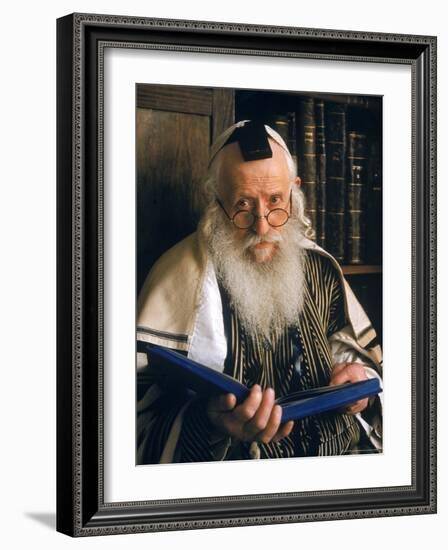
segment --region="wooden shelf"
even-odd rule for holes
[[[358,275],[371,274],[382,273],[382,265],[343,265],[342,268],[344,275]]]

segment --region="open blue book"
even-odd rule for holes
[[[147,353],[149,357],[150,370],[157,376],[158,374],[186,387],[202,395],[213,395],[221,393],[231,393],[235,395],[239,403],[248,396],[250,389],[226,374],[222,373],[198,363],[175,351],[148,343],[138,341],[138,351]],[[382,391],[379,380],[375,378],[353,383],[348,383],[335,386],[328,386],[295,392],[277,399],[276,403],[282,406],[282,422],[298,419],[343,407],[361,399],[376,395]]]

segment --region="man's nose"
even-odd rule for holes
[[[257,214],[257,216],[254,225],[254,229],[257,234],[261,236],[262,236],[268,233],[270,229],[269,223],[267,221],[266,216]]]

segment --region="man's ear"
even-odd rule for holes
[[[294,181],[295,184],[300,188],[302,182],[300,177],[298,176],[297,176]]]

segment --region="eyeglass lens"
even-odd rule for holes
[[[269,224],[274,227],[278,227],[283,225],[289,220],[289,215],[286,210],[280,209],[273,209],[267,214],[266,219]],[[246,229],[252,226],[255,222],[257,217],[253,215],[250,211],[241,211],[237,212],[233,218],[233,222],[237,227],[242,229]]]

